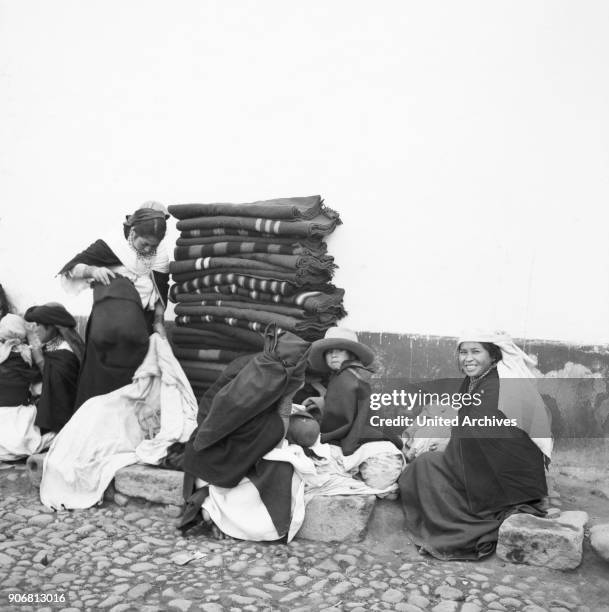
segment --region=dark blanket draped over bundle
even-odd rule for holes
[[[473,419],[486,417],[505,418],[504,414],[497,409],[500,381],[495,370],[483,379],[476,391],[482,395],[482,405],[464,407],[459,411],[460,425],[453,428],[448,446],[443,453],[431,452],[422,454],[408,467],[399,480],[401,499],[407,526],[415,542],[439,559],[478,559],[494,552],[499,527],[505,518],[516,511],[544,515],[537,504],[547,493],[543,454],[526,433],[515,427],[492,427],[464,425],[462,420],[467,416]],[[459,392],[467,392],[467,378]]]
[[[289,333],[285,333],[266,338],[264,351],[253,356],[241,357],[230,364],[204,396],[200,403],[198,418],[199,425],[186,446],[184,470],[217,486],[234,487],[246,475],[259,459],[277,445],[284,435],[284,425],[277,411],[277,402],[285,395],[294,392],[303,382],[309,344]]]
[[[180,220],[205,216],[227,216],[267,217],[274,219],[310,219],[321,213],[323,204],[321,196],[316,195],[303,197],[281,198],[240,204],[230,203],[182,204],[169,206],[169,213]]]
[[[139,295],[131,282],[123,277],[115,277],[108,286],[96,284],[93,293],[93,306],[87,325],[85,354],[80,375],[76,405],[80,406],[89,398],[99,395],[103,395],[130,383],[136,370],[143,361],[148,351],[149,336],[152,331],[153,311],[144,311]]]
[[[77,357],[71,351],[64,349],[44,352],[44,366],[42,374],[42,393],[37,405],[35,424],[42,430],[59,432],[71,417],[75,409],[79,370],[80,364]]]
[[[200,230],[216,230],[217,228],[248,231],[281,236],[304,237],[324,236],[330,234],[341,223],[338,214],[327,209],[310,220],[278,220],[273,218],[233,216],[216,216],[191,218],[179,221],[176,226],[179,231],[183,232],[183,237],[194,237],[199,234],[195,233]]]

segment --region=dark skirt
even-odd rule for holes
[[[496,447],[512,446],[514,462],[506,462],[504,469],[493,471],[480,456],[476,457],[484,464],[472,469],[467,452],[457,440],[451,440],[445,452],[428,452],[421,455],[407,468],[398,481],[406,525],[415,544],[437,558],[444,560],[478,560],[494,552],[501,523],[512,513],[523,512],[544,516],[538,504],[546,493],[543,454],[521,431],[514,439],[494,440]],[[487,438],[481,446],[493,442]],[[476,440],[470,440],[471,446],[476,444]]]
[[[154,313],[143,309],[139,295],[131,282],[123,277],[117,277],[107,286],[99,284],[94,287],[94,302],[87,326],[85,353],[79,379],[76,406],[78,407],[91,397],[105,394],[131,383],[133,375],[144,359],[147,353]]]

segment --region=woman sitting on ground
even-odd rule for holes
[[[116,232],[103,239],[98,240],[67,263],[60,271],[66,289],[76,293],[88,286],[93,286],[93,306],[87,326],[85,355],[80,377],[76,403],[77,407],[91,397],[105,394],[130,383],[135,370],[139,367],[147,353],[150,334],[154,331],[166,338],[163,320],[168,288],[169,259],[165,250],[159,246],[165,235],[167,214],[164,206],[155,202],[147,202],[135,211],[123,224],[123,232]]]
[[[452,428],[450,440],[444,452],[426,452],[417,457],[400,477],[399,484],[406,525],[421,553],[428,553],[441,560],[479,559],[495,551],[499,526],[511,513],[524,512],[544,516],[541,501],[547,494],[545,467],[549,461],[552,445],[549,416],[542,399],[532,381],[533,375],[528,367],[533,361],[504,333],[481,334],[477,333],[460,338],[457,347],[459,368],[466,375],[459,392],[476,396],[469,406],[463,405],[459,411],[459,425]]]
[[[42,383],[41,394],[37,404],[36,424],[42,432],[59,432],[71,417],[75,409],[76,394],[79,372],[84,352],[84,343],[76,331],[76,321],[63,305],[56,303],[48,303],[43,305],[30,307],[24,314],[25,320],[35,325],[29,335],[33,358],[42,375]]]
[[[41,375],[32,358],[31,349],[26,342],[26,327],[23,318],[13,314],[6,314],[0,321],[0,460],[10,461],[19,459],[42,450],[51,442],[48,435],[43,442],[39,427],[35,426],[36,411],[31,392],[32,385],[40,381]]]

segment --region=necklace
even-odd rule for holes
[[[58,335],[44,344],[44,348],[46,352],[50,352],[58,350],[63,341],[64,340],[62,336],[58,334]]]
[[[133,232],[131,232],[128,237],[128,243],[133,252],[135,253],[137,262],[141,264],[149,271],[152,269],[153,263],[156,256],[156,248],[149,253],[143,253],[136,248],[134,242],[135,237]]]
[[[492,371],[496,367],[496,363],[493,363],[487,370],[480,375],[476,377],[471,378],[468,384],[468,393],[472,394],[472,392],[478,385],[480,381]]]

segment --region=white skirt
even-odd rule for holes
[[[48,448],[56,433],[51,432],[41,435],[40,430],[34,423],[36,416],[36,407],[32,405],[21,405],[14,407],[0,407],[0,460],[7,461],[17,460],[42,451]]]

